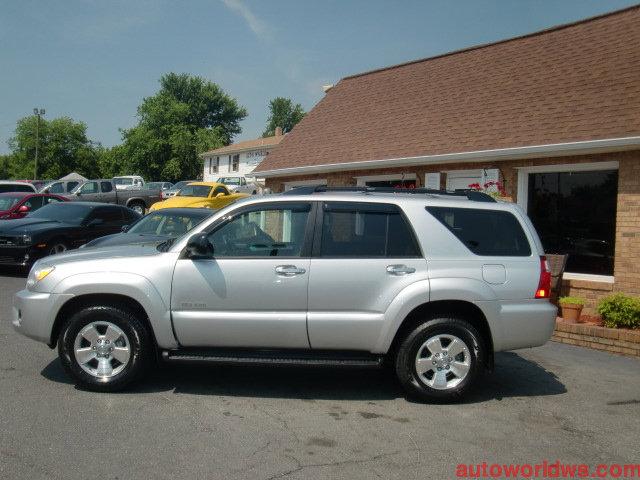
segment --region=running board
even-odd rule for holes
[[[383,356],[370,354],[362,352],[346,352],[290,350],[245,350],[223,349],[182,349],[178,350],[162,351],[162,359],[167,362],[176,363],[205,363],[221,365],[251,365],[336,367],[367,368],[380,368],[383,363]]]

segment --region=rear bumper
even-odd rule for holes
[[[25,289],[20,291],[14,295],[12,314],[12,323],[15,330],[20,333],[28,337],[38,341],[50,344],[51,340],[51,334],[54,322],[60,307],[74,295],[62,294],[57,294],[33,292]]]
[[[520,301],[478,302],[479,306],[484,311],[492,331],[495,351],[512,350],[539,346],[545,344],[550,338],[554,331],[558,308],[546,300],[531,300]]]

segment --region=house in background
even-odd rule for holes
[[[228,176],[239,177],[254,176],[253,171],[280,142],[284,137],[281,127],[277,127],[274,136],[242,141],[223,147],[203,153],[201,156],[204,160],[204,168],[203,181],[214,181],[218,178]]]
[[[266,186],[276,192],[304,184],[399,186],[457,189],[491,180],[500,180],[511,198],[526,211],[537,228],[547,253],[565,253],[569,255],[563,293],[585,297],[590,314],[599,298],[616,291],[640,296],[640,65],[640,5],[620,11],[512,39],[347,77],[335,85],[258,168],[255,174],[266,179]]]

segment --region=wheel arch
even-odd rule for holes
[[[48,344],[50,348],[54,348],[63,326],[65,322],[70,316],[84,308],[95,306],[110,306],[121,309],[123,308],[130,311],[145,324],[151,335],[154,343],[154,347],[157,348],[157,342],[155,337],[155,333],[150,321],[149,316],[144,307],[135,299],[126,295],[110,293],[101,293],[97,294],[87,294],[75,296],[71,298],[64,303],[58,312],[54,321],[50,339]]]
[[[439,315],[446,316],[454,316],[471,324],[480,334],[486,350],[486,362],[485,367],[490,370],[493,370],[494,354],[494,348],[492,332],[484,312],[475,304],[469,301],[463,300],[438,300],[436,301],[426,302],[416,307],[403,319],[392,340],[388,353],[391,357],[395,354],[402,339],[426,318],[433,318]]]

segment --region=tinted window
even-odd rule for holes
[[[64,185],[61,181],[56,183],[52,184],[47,189],[49,193],[65,193]]]
[[[324,204],[323,224],[320,253],[323,257],[419,257],[420,253],[412,231],[398,208],[392,205],[357,203],[340,203],[336,202]]]
[[[58,203],[54,203],[44,206],[35,212],[29,214],[29,218],[40,218],[60,221],[75,224],[80,224],[88,215],[92,211],[92,207],[85,205],[80,205],[73,203],[62,202]]]
[[[182,188],[178,194],[178,196],[185,197],[208,197],[211,190],[211,186],[201,185],[188,185]]]
[[[16,196],[12,196],[6,195],[8,196],[0,196],[0,211],[4,210],[8,210],[15,206],[16,204],[24,198],[22,195]]]
[[[228,191],[225,187],[221,186],[219,186],[215,188],[215,189],[212,196],[214,197],[221,193],[225,194],[223,195],[228,195],[229,192]]]
[[[110,208],[103,207],[99,208],[96,208],[89,220],[96,219],[101,219],[104,226],[118,226],[123,224],[123,213],[121,209],[117,208]]]
[[[80,182],[74,181],[69,181],[66,188],[67,190],[67,192],[71,192],[79,183]]]
[[[474,254],[486,256],[531,256],[530,246],[525,234],[519,222],[513,214],[505,211],[461,208],[439,207],[427,207],[426,209],[462,242]]]
[[[255,210],[239,214],[213,232],[209,237],[214,246],[216,257],[272,257],[276,256],[297,257],[301,256],[303,246],[305,238],[305,231],[310,209],[309,204],[304,204],[294,207],[271,208],[260,210]]]
[[[25,201],[23,205],[27,206],[31,211],[34,211],[42,207],[43,203],[43,197],[41,196],[34,196]]]
[[[84,194],[91,194],[98,193],[98,186],[97,182],[89,182],[81,186],[80,192]]]
[[[28,184],[0,184],[0,193],[7,192],[35,192],[32,186]]]
[[[528,207],[527,211],[541,239],[545,253],[568,254],[566,270],[570,272],[606,275],[613,275],[616,220],[618,172],[614,170],[602,171],[537,173],[529,174]]]
[[[112,183],[107,181],[103,181],[102,183],[101,181],[101,190],[103,193],[107,193],[112,191],[113,189]]]
[[[123,210],[126,224],[129,224],[141,218],[140,214],[128,208],[127,208]]]

